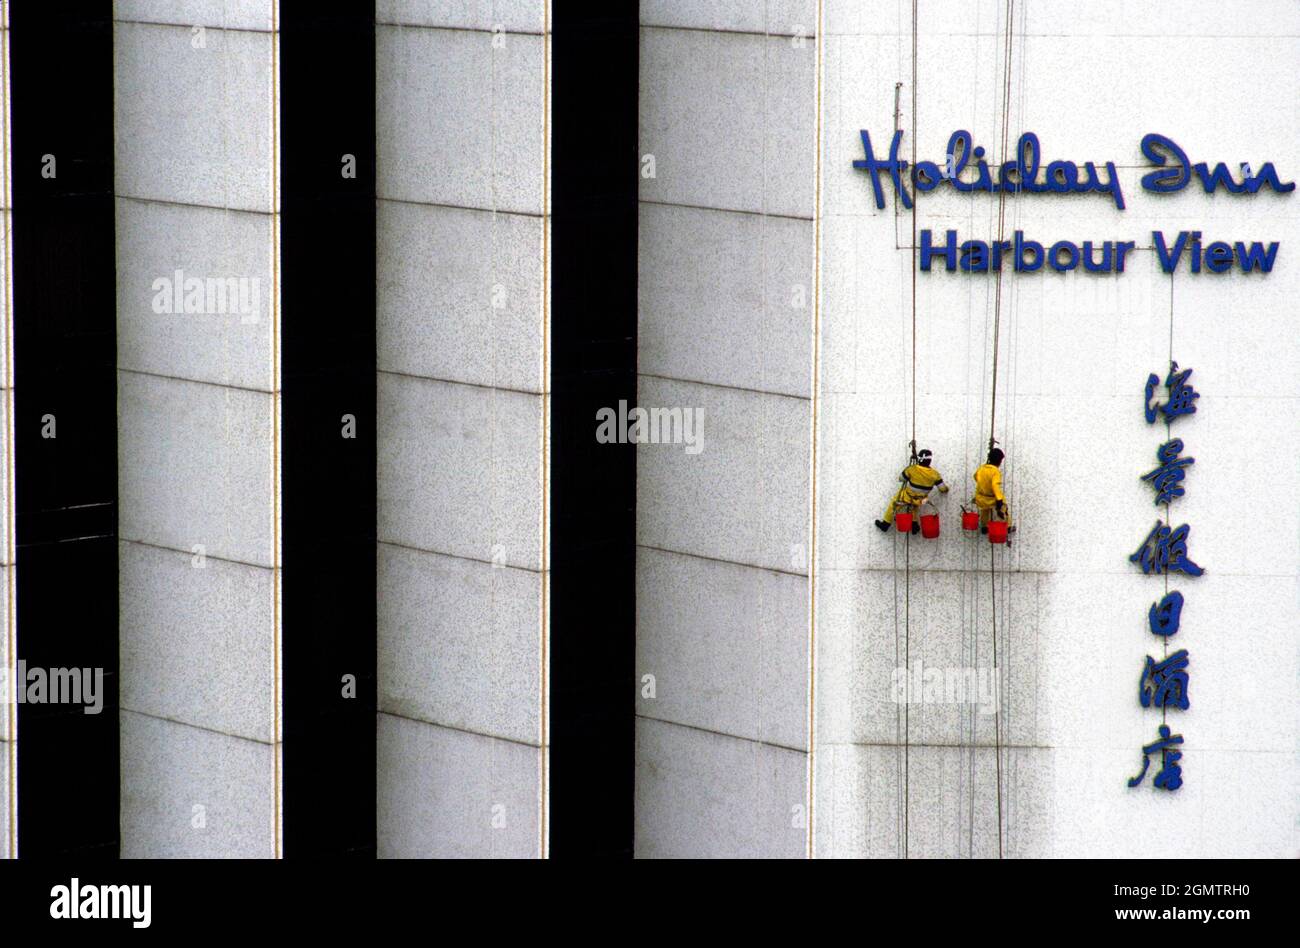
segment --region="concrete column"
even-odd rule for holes
[[[276,5],[270,1],[229,9],[121,0],[115,4],[115,70],[119,407],[122,855],[275,857],[280,849],[279,459],[277,63]]]
[[[540,1],[461,9],[391,0],[377,4],[378,502],[378,852],[381,857],[504,856],[533,857],[546,854],[548,477],[547,237],[548,219],[548,4]]]
[[[725,9],[668,2],[641,3],[639,405],[694,412],[703,438],[698,454],[681,443],[641,444],[637,461],[637,678],[636,852],[638,856],[799,857],[807,852],[812,349],[814,304],[815,2],[729,4]]]

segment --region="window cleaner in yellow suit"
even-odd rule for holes
[[[978,508],[980,516],[980,532],[987,535],[989,522],[995,513],[998,519],[1008,521],[1007,533],[1015,533],[1002,487],[1000,466],[1005,456],[1001,449],[992,446],[987,457],[987,462],[978,468],[973,476],[976,486],[974,502]]]
[[[914,511],[927,501],[932,490],[937,487],[940,493],[947,493],[949,489],[939,472],[932,467],[932,452],[926,448],[913,455],[912,462],[899,475],[902,484],[888,505],[883,519],[875,521],[875,526],[884,533],[889,530],[898,511]],[[920,533],[919,523],[913,521],[911,533]]]

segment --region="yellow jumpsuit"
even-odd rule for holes
[[[1004,518],[1010,527],[1011,519],[1009,508],[1002,487],[1000,467],[987,462],[979,467],[973,476],[976,486],[974,501],[979,510],[981,526],[986,526],[994,515],[997,502],[1002,500],[1004,507]]]
[[[906,468],[899,476],[903,483],[888,505],[883,519],[887,523],[892,523],[896,512],[900,510],[914,510],[927,500],[932,489],[937,486],[942,493],[946,493],[948,489],[941,476],[935,469],[915,462]]]

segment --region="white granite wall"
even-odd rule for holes
[[[533,857],[546,854],[548,417],[547,298],[549,19],[545,0],[451,5],[382,0],[377,5],[379,548],[378,854],[382,857]]]
[[[640,857],[723,856],[800,856],[807,852],[809,580],[814,214],[816,11],[814,2],[717,4],[641,3],[640,118],[639,404],[645,408],[679,408],[699,413],[701,451],[689,454],[683,444],[641,444],[637,461],[637,649],[636,854]]]
[[[276,3],[269,1],[234,5],[117,0],[114,11],[115,178],[117,216],[122,856],[274,857],[280,850],[279,566],[278,193]],[[185,278],[237,277],[246,281],[250,304],[246,312],[159,313],[157,279],[175,281],[179,269]]]
[[[861,156],[860,128],[885,151],[895,125],[895,84],[907,158],[915,124],[917,157],[942,161],[950,132],[968,128],[996,161],[1003,129],[1004,3],[923,2],[917,37],[917,111],[913,116],[911,3],[826,0],[823,27],[820,393],[818,398],[816,852],[822,856],[994,856],[998,853],[999,743],[1003,854],[1010,856],[1293,856],[1297,850],[1296,623],[1300,469],[1292,453],[1300,345],[1289,325],[1300,272],[1300,206],[1294,194],[1149,194],[1138,183],[1149,168],[1137,145],[1147,131],[1172,136],[1197,161],[1274,161],[1284,181],[1300,177],[1296,70],[1300,19],[1293,3],[1195,2],[1173,9],[1062,0],[1016,4],[1008,122],[1012,143],[1022,130],[1037,132],[1047,159],[1117,161],[1128,208],[1119,212],[1108,197],[1027,195],[1008,201],[1005,230],[1039,240],[1132,239],[1138,245],[1123,275],[1006,273],[1002,281],[997,435],[1006,450],[1005,481],[1021,530],[1008,550],[959,532],[956,512],[986,447],[992,386],[993,277],[932,271],[916,277],[916,376],[911,375],[911,214],[875,207],[867,175],[850,167]],[[1166,432],[1143,421],[1139,400],[1148,372],[1163,375],[1172,356],[1195,371],[1199,412],[1173,426],[1197,461],[1173,510],[1174,523],[1191,523],[1191,554],[1207,575],[1170,581],[1188,597],[1175,648],[1191,650],[1191,709],[1168,717],[1186,739],[1182,790],[1127,789],[1161,716],[1138,705],[1136,685],[1146,654],[1161,654],[1145,615],[1165,586],[1126,561],[1157,517],[1151,488],[1141,482]],[[918,437],[959,492],[945,501],[942,538],[935,544],[873,530],[911,438],[913,381]],[[1281,241],[1271,274],[1164,274],[1157,265],[1150,232],[1200,228],[1207,239]],[[993,597],[997,605],[1001,719],[968,702],[900,706],[889,697],[894,668],[991,668]],[[988,240],[996,233],[996,197],[945,190],[918,198],[917,227]]]

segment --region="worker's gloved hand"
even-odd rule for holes
[[[995,505],[996,511],[1000,517],[1005,517],[1005,512],[1006,510],[1004,501],[997,501]]]
[[[945,484],[939,484],[939,491],[944,494],[947,494],[949,491],[949,487]]]

